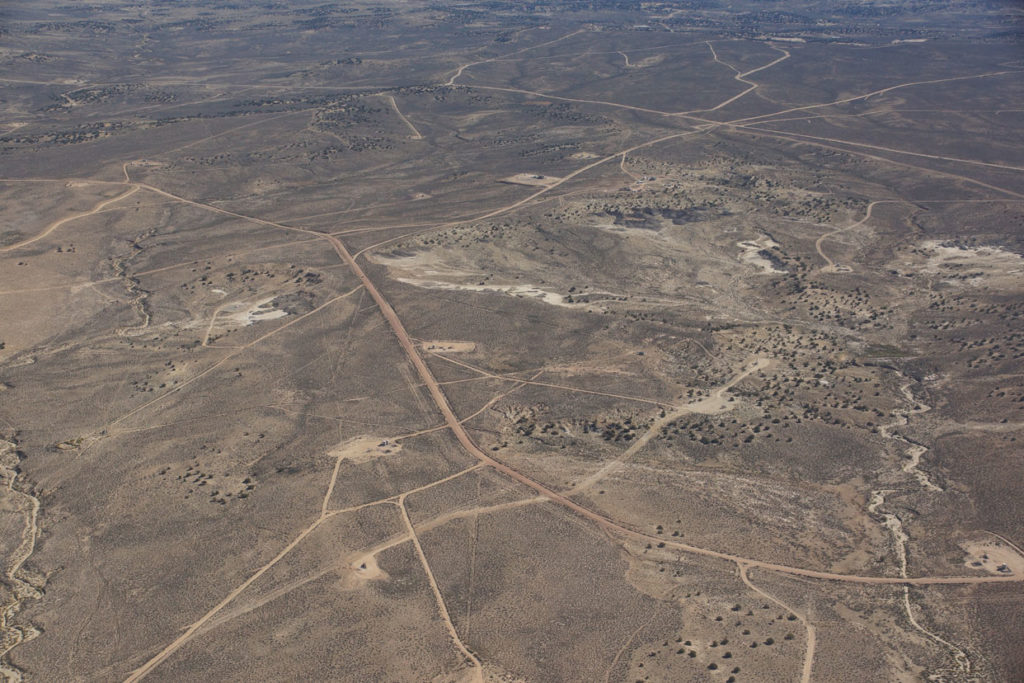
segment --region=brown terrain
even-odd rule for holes
[[[47,1],[2,9],[0,76],[0,674],[5,680],[682,681],[1015,681],[1024,676],[1024,459],[1024,142],[1024,14],[1015,3],[677,2],[256,3],[107,1],[80,6]]]

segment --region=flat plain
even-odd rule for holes
[[[1024,674],[1024,207],[1024,11],[1011,0],[950,3],[546,0],[534,2],[156,2],[40,0],[0,9],[0,677],[10,680],[67,681],[211,680],[478,681],[1015,681]]]

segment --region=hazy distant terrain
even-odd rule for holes
[[[593,1],[374,3],[176,1],[67,3],[39,0],[0,7],[0,676],[24,681],[249,680],[438,681],[1016,681],[1024,674],[1024,166],[1024,9],[1016,2]]]

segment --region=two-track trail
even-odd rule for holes
[[[140,186],[135,186],[112,198],[107,199],[100,202],[87,211],[80,212],[60,219],[51,223],[39,233],[32,237],[16,243],[2,247],[0,247],[0,253],[4,253],[12,251],[36,242],[46,237],[66,223],[98,213],[106,207],[121,200],[126,198],[139,190]]]
[[[804,661],[801,676],[801,683],[810,683],[816,646],[816,629],[810,622],[806,614],[802,614],[785,603],[757,586],[750,581],[748,574],[749,565],[739,562],[738,567],[739,577],[747,587],[791,613],[804,625],[806,632],[806,640]]]
[[[718,55],[711,42],[707,40],[707,45],[711,52],[715,62],[723,65],[735,72],[734,80],[746,84],[748,88],[709,109],[695,110],[686,113],[713,112],[725,107],[734,102],[742,98],[760,87],[756,82],[746,80],[746,77],[775,65],[790,58],[791,54],[787,51],[779,48],[773,48],[784,55],[762,66],[749,70],[745,72],[741,72],[730,64],[721,60]]]
[[[822,268],[822,272],[837,272],[838,267],[834,260],[824,253],[822,246],[823,242],[827,239],[837,235],[857,228],[864,224],[871,219],[873,210],[875,206],[881,203],[897,203],[901,200],[877,200],[870,203],[867,207],[864,216],[858,221],[848,226],[842,227],[823,234],[816,239],[815,244],[815,248],[820,257],[828,264]]]

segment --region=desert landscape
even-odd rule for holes
[[[1024,90],[1024,8],[1011,0],[949,2],[690,0],[636,3],[611,0],[399,2],[39,0],[0,8],[0,673],[6,681],[160,681],[251,680],[487,682],[1018,681],[1024,678]]]

